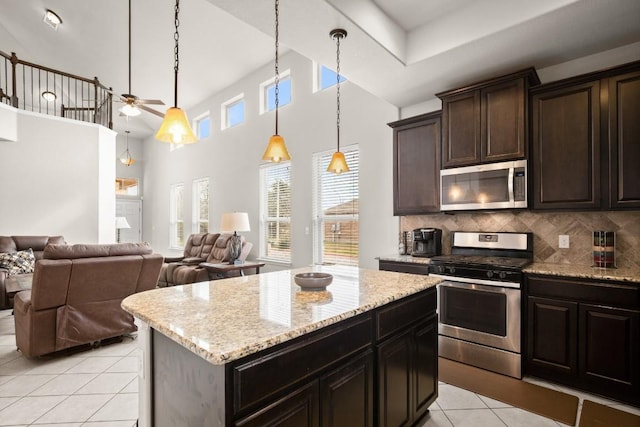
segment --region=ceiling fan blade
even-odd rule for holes
[[[151,100],[143,99],[139,99],[135,102],[138,104],[160,105],[165,105],[165,103],[163,101],[159,100]]]
[[[145,106],[146,105],[138,105],[139,108],[143,110],[156,115],[162,118],[164,118],[164,113],[162,113],[158,111]]]

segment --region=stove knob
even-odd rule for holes
[[[506,272],[502,271],[499,274],[499,278],[504,280],[506,277]]]
[[[486,276],[489,278],[492,278],[493,276],[493,271],[490,270],[486,272]]]
[[[436,271],[436,273],[441,274],[442,274],[446,271],[445,270],[444,266],[440,265],[435,267]]]
[[[456,267],[449,267],[449,273],[451,274],[455,274],[456,269],[454,268]]]

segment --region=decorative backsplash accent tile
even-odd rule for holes
[[[525,211],[499,211],[501,212],[440,214],[402,217],[400,224],[402,231],[408,231],[421,227],[434,227],[443,229],[443,254],[450,254],[450,231],[522,232],[534,232],[534,261],[569,264],[592,265],[593,231],[612,231],[616,233],[615,251],[616,265],[621,268],[640,268],[640,211],[563,212],[544,213]],[[558,235],[570,235],[570,248],[561,250],[558,246]]]

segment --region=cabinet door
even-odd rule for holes
[[[394,130],[394,216],[427,213],[440,211],[439,183],[440,165],[440,115],[419,122],[399,127]]]
[[[526,354],[527,372],[533,374],[558,379],[560,375],[568,378],[577,375],[577,321],[578,303],[535,297],[528,297],[528,313],[527,330],[528,334]]]
[[[365,427],[374,425],[373,410],[373,351],[367,351],[361,356],[334,371],[322,378],[320,383],[321,397],[321,426],[326,427],[359,426]]]
[[[640,402],[640,312],[586,304],[580,304],[579,313],[579,374],[584,384],[594,391],[637,404]]]
[[[587,83],[535,94],[532,99],[532,131],[534,178],[533,205],[534,209],[596,209],[600,207],[600,85],[599,80]]]
[[[526,151],[526,133],[525,98],[524,79],[518,79],[484,88],[481,92],[481,162],[494,162],[524,158]]]
[[[610,78],[609,83],[609,126],[610,148],[609,156],[610,166],[610,203],[612,208],[640,208],[640,118],[637,114],[640,110],[640,71]]]
[[[414,419],[418,419],[427,411],[429,407],[437,398],[438,386],[438,348],[437,341],[438,337],[437,328],[437,316],[434,315],[416,328],[414,337],[415,343],[414,372],[414,388],[415,394],[413,407]]]
[[[411,333],[405,333],[397,337],[387,340],[378,347],[378,426],[383,427],[396,427],[410,425],[412,420],[411,401],[411,337]]]
[[[260,427],[268,425],[274,427],[319,427],[319,406],[318,381],[316,380],[290,393],[273,403],[249,415],[234,423],[236,427]]]
[[[476,90],[452,96],[443,99],[443,127],[442,150],[442,167],[464,166],[477,163],[481,160],[480,137],[480,90]]]

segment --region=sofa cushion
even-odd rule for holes
[[[11,253],[0,253],[0,267],[7,270],[9,276],[13,275],[31,273],[34,271],[35,258],[32,249],[28,249]]]
[[[152,253],[152,249],[149,243],[143,242],[139,243],[102,244],[87,244],[65,245],[58,245],[50,244],[45,247],[43,259],[67,259],[88,258],[133,255],[143,255]]]
[[[217,239],[213,248],[207,260],[209,262],[215,262],[215,260],[222,261],[229,261],[229,256],[228,243],[231,236],[230,234],[221,234]]]

